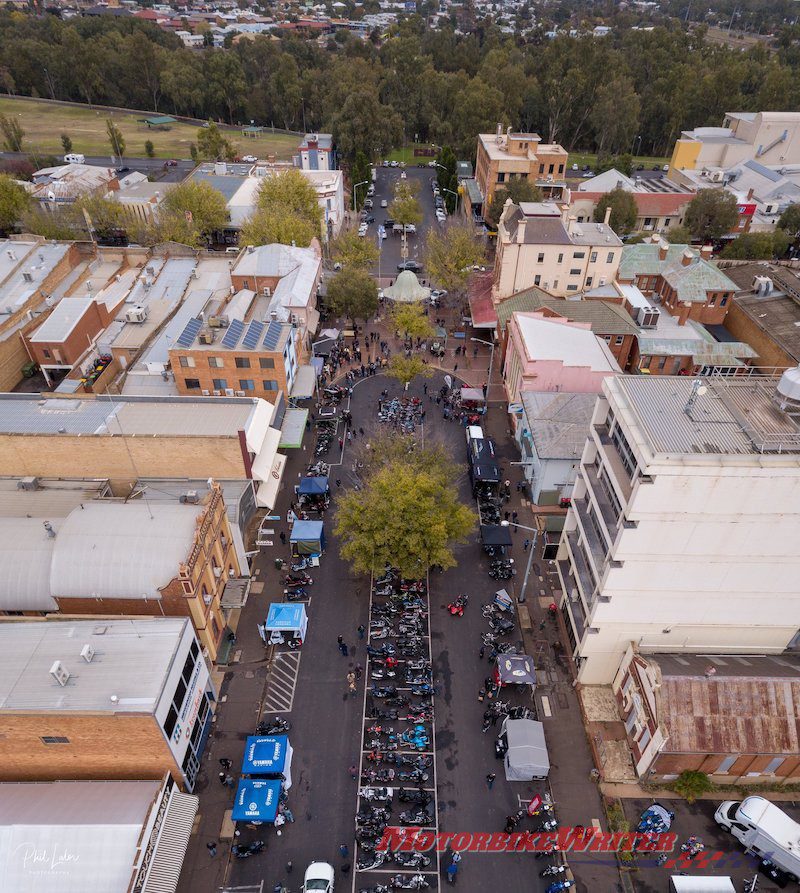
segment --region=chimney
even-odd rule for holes
[[[687,247],[684,251],[681,257],[681,265],[686,266],[690,265],[695,259],[696,256],[692,250]]]
[[[750,201],[753,197],[754,193],[754,189],[750,188],[748,191],[747,197],[747,201]]]
[[[663,238],[659,242],[659,260],[663,262],[667,257],[669,245]]]
[[[713,249],[713,245],[703,245],[700,249],[700,257],[706,261],[710,261],[712,256]]]
[[[506,138],[510,137],[510,136],[512,132],[512,127],[509,125],[506,130]]]
[[[496,128],[496,143],[500,143],[502,138],[503,126],[501,122],[498,122]]]
[[[610,205],[606,208],[604,218],[604,224],[609,225],[610,218],[612,210],[611,206]]]

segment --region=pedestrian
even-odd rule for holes
[[[342,874],[347,875],[350,871],[351,867],[351,863],[349,862],[345,862],[341,867],[340,871],[341,869]]]
[[[210,854],[210,857],[213,858],[216,856],[217,850],[217,845],[216,841],[207,842],[206,846]]]
[[[365,628],[363,624],[360,624],[357,629],[358,635],[360,640],[364,639],[365,632]]]
[[[348,443],[351,443],[352,441],[352,431],[348,430],[347,433],[347,439]]]
[[[341,635],[337,636],[337,644],[340,649],[343,642],[343,637],[344,636]]]
[[[341,451],[343,448],[344,442],[343,438],[339,438],[338,441],[339,447]]]
[[[348,645],[343,642],[339,644],[339,649],[342,656],[348,657],[349,655]]]
[[[227,787],[233,787],[234,785],[234,779],[230,774],[226,774],[223,784]]]
[[[484,716],[484,718],[481,731],[484,733],[489,729],[491,723],[491,719]]]
[[[359,427],[359,435],[363,437],[364,435],[364,429],[361,427]]]
[[[355,765],[351,765],[351,766],[348,771],[350,775],[353,780],[357,779],[358,775],[358,769]]]
[[[517,482],[516,487],[517,492],[520,492],[521,488],[521,482]]]
[[[455,884],[455,880],[458,869],[458,863],[452,862],[447,869],[447,875],[448,883],[452,885]]]
[[[273,826],[277,829],[279,829],[286,823],[286,818],[280,813],[278,813],[273,821]],[[283,833],[279,830],[277,830],[277,834],[280,835]]]
[[[428,391],[428,386],[429,385],[425,384],[423,386],[423,394],[426,395],[427,395]]]
[[[363,666],[359,663],[357,663],[354,668],[357,680],[360,680],[363,673]]]
[[[496,777],[496,773],[492,772],[486,775],[486,781],[488,789],[491,791]]]
[[[339,852],[342,859],[347,859],[349,854],[349,848],[347,844],[341,844],[339,847]]]
[[[294,818],[293,813],[290,808],[286,807],[283,810],[283,814],[285,817],[287,822],[294,823],[295,819]]]
[[[291,860],[288,860],[286,864],[285,869],[287,874],[291,874],[293,870],[293,864]]]
[[[526,538],[524,541],[523,546],[523,551],[526,553],[530,545],[530,540]]]
[[[220,782],[224,787],[226,783],[225,780],[228,774],[224,771],[220,771],[218,775],[218,778]]]
[[[284,546],[286,543],[286,533],[282,530],[279,535],[281,541]]]
[[[356,676],[354,672],[350,671],[346,677],[348,684],[349,693],[353,696],[355,696],[356,690]]]
[[[485,653],[485,646],[481,645],[480,649],[479,650],[479,659],[483,660]]]
[[[224,770],[230,770],[232,766],[231,760],[227,758],[220,758],[219,763]]]
[[[336,482],[336,487],[339,488],[341,487],[341,481],[340,479],[336,479],[335,484]]]
[[[458,363],[455,363],[454,366],[454,370],[453,368],[454,374],[458,369]]]
[[[511,518],[512,516],[512,523],[517,524],[518,517],[518,513],[515,509],[512,513]]]

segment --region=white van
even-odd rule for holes
[[[669,893],[737,893],[730,876],[686,876],[672,875],[670,879]]]
[[[64,162],[66,163],[85,164],[85,154],[71,153],[64,156]]]
[[[725,801],[717,808],[714,817],[718,825],[738,839],[745,849],[763,859],[768,859],[795,882],[800,878],[800,855],[796,846],[800,838],[800,825],[773,803],[760,796],[752,795],[740,801]]]

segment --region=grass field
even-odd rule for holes
[[[148,129],[139,119],[147,117],[144,113],[123,113],[77,105],[59,105],[22,98],[2,97],[0,101],[0,113],[18,117],[25,132],[23,150],[32,154],[51,155],[63,155],[60,135],[65,132],[72,139],[73,151],[90,156],[111,154],[106,132],[106,118],[111,117],[122,132],[126,141],[126,155],[133,157],[145,157],[144,142],[149,139],[153,141],[156,157],[186,159],[190,157],[190,144],[196,141],[198,127],[182,122],[172,125],[169,130]],[[293,155],[299,143],[299,137],[291,135],[266,133],[255,138],[244,138],[238,128],[223,128],[228,139],[233,142],[239,154],[252,154],[263,158],[270,154],[286,159]]]
[[[584,165],[588,165],[593,169],[597,162],[597,154],[577,153],[570,152],[568,160],[569,165],[576,164],[582,169]],[[645,168],[651,169],[656,165],[662,166],[669,163],[670,158],[664,158],[645,156],[634,156],[633,161],[634,169],[641,163]]]

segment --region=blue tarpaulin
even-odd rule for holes
[[[266,776],[277,776],[282,774],[286,765],[289,748],[288,736],[284,735],[278,736],[251,736],[247,737],[242,767],[242,774]]]
[[[329,487],[328,478],[325,476],[307,477],[303,478],[298,486],[298,494],[314,495],[325,495],[328,491]]]
[[[295,546],[297,554],[306,555],[321,554],[324,548],[323,521],[305,521],[297,520],[293,525],[289,541]]]
[[[242,778],[238,784],[232,814],[233,821],[250,821],[270,823],[274,822],[278,810],[279,798],[281,790],[281,781],[247,778]]]

